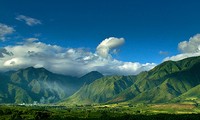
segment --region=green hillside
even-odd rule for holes
[[[99,79],[88,85],[84,85],[80,90],[70,97],[65,101],[61,103],[65,104],[70,103],[77,104],[81,104],[104,103],[117,103],[121,102],[132,103],[165,103],[169,102],[173,99],[185,93],[194,87],[200,84],[200,57],[191,57],[193,58],[188,58],[177,62],[173,61],[167,61],[157,66],[153,69],[147,72],[143,72],[136,76],[116,76],[106,77]]]
[[[109,76],[105,77],[98,79],[92,83],[88,85],[85,85],[78,90],[75,94],[70,97],[64,102],[60,103],[63,104],[67,103],[72,104],[82,104],[99,103],[103,103],[107,101],[112,99],[121,92],[132,85],[134,82],[135,77],[133,76]]]
[[[200,104],[200,85],[198,85],[193,88],[189,90],[183,94],[172,100],[172,102],[188,103],[195,104]]]
[[[77,91],[82,85],[88,82],[92,82],[92,81],[101,77],[103,76],[99,73],[95,72],[89,73],[86,75],[80,78],[56,74],[50,72],[43,68],[36,68],[38,69],[31,67],[25,69],[21,69],[15,72],[14,71],[10,72],[7,72],[3,74],[0,74],[0,82],[1,86],[0,91],[0,103],[34,103],[32,102],[36,101],[39,103],[50,103],[57,102],[71,95]]]
[[[123,102],[126,100],[129,100],[128,102],[135,103],[141,102],[144,103],[163,103],[170,102],[170,100],[186,92],[197,85],[200,84],[200,57],[195,57],[191,58],[185,59],[184,60],[176,62],[172,61],[169,61],[165,62],[146,73],[147,75],[141,75],[144,73],[142,73],[138,76],[146,76],[142,78],[141,77],[137,77],[136,81],[130,88],[125,90],[121,93],[123,96],[120,96],[120,95],[113,100],[115,103],[116,101],[115,99],[121,98],[123,97],[125,100],[117,101],[118,102]],[[125,96],[123,95],[130,96],[132,97],[124,98]],[[137,87],[138,88],[137,90],[133,90]]]
[[[173,61],[167,61],[157,66],[152,70],[143,72],[135,76],[104,76],[100,73],[96,71],[93,71],[79,78],[75,77],[56,74],[49,71],[43,68],[36,68],[30,67],[25,69],[21,69],[17,71],[11,71],[4,73],[0,73],[0,103],[32,103],[36,101],[40,103],[51,103],[58,102],[63,105],[83,104],[104,103],[108,104],[111,103],[130,103],[134,104],[139,103],[159,103],[182,102],[189,102],[197,104],[199,103],[199,93],[198,93],[200,81],[200,57],[192,57],[177,62]]]

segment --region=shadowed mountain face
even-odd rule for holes
[[[80,80],[85,82],[85,84],[89,84],[93,82],[95,80],[99,78],[102,78],[104,76],[102,74],[96,71],[93,71],[81,77]]]
[[[70,103],[79,104],[103,103],[117,103],[121,102],[136,103],[161,103],[170,102],[177,97],[181,96],[185,93],[187,95],[191,95],[195,96],[194,90],[195,92],[197,88],[193,90],[194,87],[200,84],[200,57],[193,57],[189,58],[176,62],[172,61],[168,61],[161,64],[157,66],[153,69],[147,72],[143,72],[136,76],[116,76],[104,77],[97,80],[91,83],[92,84],[85,85],[78,90],[78,91],[60,104],[66,104]],[[180,97],[179,99],[179,100],[184,97]]]
[[[25,69],[21,69],[15,72],[9,72],[2,74],[0,74],[0,82],[1,86],[0,91],[0,103],[33,103],[33,101],[36,101],[40,103],[49,103],[56,102],[65,98],[71,95],[75,92],[85,83],[91,82],[103,76],[100,73],[96,72],[92,72],[87,75],[80,78],[56,74],[50,72],[43,68],[36,68],[30,67]],[[89,77],[87,80],[87,76]]]

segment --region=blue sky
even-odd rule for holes
[[[120,61],[127,62],[152,63],[159,64],[167,57],[174,56],[181,53],[178,49],[178,44],[184,40],[188,41],[190,37],[192,37],[199,33],[200,29],[200,6],[200,2],[197,0],[164,0],[160,1],[156,0],[108,0],[42,0],[0,0],[0,23],[12,27],[14,30],[12,34],[6,35],[6,40],[1,41],[0,47],[5,47],[9,45],[16,45],[16,43],[22,42],[26,39],[31,38],[37,38],[42,43],[60,46],[64,48],[84,48],[89,50],[90,52],[95,53],[97,46],[105,39],[110,37],[123,38],[125,39],[124,44],[119,47],[120,51],[116,54],[112,55],[112,58]],[[33,25],[27,25],[22,19],[17,19],[20,15],[38,20],[41,23]]]

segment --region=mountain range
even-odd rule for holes
[[[194,103],[199,104],[200,100],[200,57],[190,57],[192,58],[187,58],[180,61],[167,61],[162,63],[149,71],[142,72],[137,75],[121,76],[117,75],[109,76],[104,76],[100,73],[96,71],[93,71],[81,77],[75,77],[57,74],[51,72],[43,68],[36,68],[30,67],[25,69],[21,69],[17,71],[11,71],[3,73],[0,73],[0,103],[33,103],[35,100],[39,103],[55,103],[57,102],[61,105],[88,104],[103,103],[103,104],[120,103],[127,103],[131,104],[140,103],[174,103],[181,102]]]
[[[79,89],[82,85],[87,84],[88,84],[94,80],[99,78],[103,76],[103,75],[95,71],[93,71],[79,78],[75,77],[56,74],[49,71],[43,68],[39,68],[29,67],[25,69],[21,69],[17,71],[10,71],[5,73],[1,73],[0,76],[0,103],[33,103],[34,101],[40,103],[53,103],[63,99],[71,95]],[[87,77],[88,79],[85,78]]]
[[[188,97],[196,98],[190,102],[198,102],[200,96],[198,92],[199,88],[200,80],[200,57],[191,57],[193,58],[188,58],[177,62],[173,61],[166,61],[149,71],[143,72],[135,76],[107,76],[96,80],[92,83],[87,85],[82,86],[76,93],[69,97],[63,102],[61,104],[67,105],[69,104],[81,104],[102,103],[123,103],[123,102],[135,104],[136,103],[159,103],[178,102],[183,101],[181,102],[187,101]]]

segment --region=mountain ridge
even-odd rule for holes
[[[129,103],[133,104],[140,103],[158,103],[181,102],[189,101],[186,97],[196,98],[191,102],[200,104],[198,94],[193,93],[199,89],[200,79],[200,57],[192,57],[177,61],[166,61],[150,70],[151,71],[144,71],[137,75],[124,76],[122,75],[104,76],[97,71],[92,71],[80,77],[76,77],[64,75],[53,73],[49,71],[44,68],[38,68],[30,67],[22,69],[15,71],[9,71],[4,73],[0,73],[0,82],[1,86],[0,91],[0,103],[32,103],[36,101],[40,103],[53,103],[58,102],[62,105],[79,104],[94,104],[96,103],[101,104],[124,103]]]
[[[164,103],[168,102],[186,92],[197,85],[200,84],[200,57],[194,57],[190,58],[184,59],[180,61],[167,61],[157,66],[151,70],[146,72],[143,72],[135,76],[134,82],[130,86],[123,90],[118,94],[111,97],[111,98],[113,98],[103,102],[108,104],[113,103],[118,103],[122,102],[133,103]],[[76,101],[75,105],[76,104],[87,104],[83,102],[81,102],[85,100],[90,101],[91,104],[96,103],[102,103],[100,102],[96,102],[96,98],[94,97],[95,98],[87,97],[96,94],[91,92],[91,91],[96,88],[88,88],[86,92],[82,94],[90,94],[87,96],[81,95],[81,94],[81,92],[77,92],[73,95],[69,97],[66,101],[61,104],[65,104],[64,105],[73,101]],[[100,93],[98,97],[103,97]],[[87,88],[84,88],[83,88],[78,91],[83,90]],[[106,89],[104,92],[107,93]],[[96,86],[98,85],[94,85],[92,86]],[[91,85],[90,83],[89,86]],[[83,86],[86,87],[88,86]]]
[[[36,101],[39,103],[53,103],[63,99],[71,95],[79,89],[84,83],[88,82],[86,78],[84,79],[79,78],[60,74],[53,73],[49,71],[44,68],[40,68],[28,67],[29,68],[20,69],[16,71],[9,71],[4,73],[0,73],[0,82],[2,86],[0,89],[0,103],[34,103],[32,102]],[[98,78],[102,77],[103,75],[99,73],[96,77],[95,75],[96,73],[90,72],[92,73],[88,73],[90,82],[97,79]],[[95,76],[91,77],[91,74]]]

